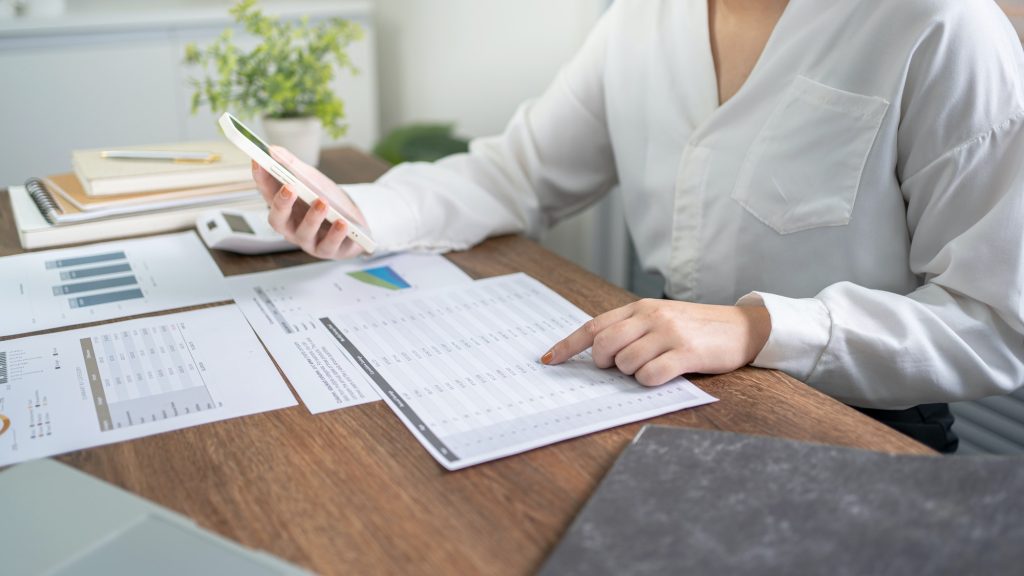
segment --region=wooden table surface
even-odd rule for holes
[[[59,460],[195,519],[202,526],[320,573],[524,574],[536,571],[619,453],[644,423],[627,425],[456,472],[445,472],[381,401],[313,416],[303,405],[63,455]],[[765,435],[898,453],[932,454],[931,450],[781,373],[747,367],[725,376],[694,376],[691,380],[721,401],[644,422]],[[471,250],[447,256],[475,278],[525,271],[593,315],[632,301],[637,297],[604,281],[524,238],[508,236],[488,240]],[[388,166],[350,149],[325,151],[324,170],[341,182],[371,181]],[[220,253],[214,256],[226,275],[310,262],[302,253],[247,258]],[[0,256],[21,252],[4,190],[0,195]]]

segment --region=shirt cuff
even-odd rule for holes
[[[404,198],[394,190],[379,184],[347,184],[339,185],[359,208],[363,215],[370,235],[377,244],[379,252],[391,252],[409,248],[416,237],[417,219],[415,213]]]
[[[751,364],[758,367],[780,370],[799,380],[806,382],[828,344],[831,331],[831,318],[827,308],[820,300],[811,298],[801,299],[788,298],[768,293],[752,292],[737,300],[737,306],[762,305],[768,309],[772,325],[769,337],[764,347]]]

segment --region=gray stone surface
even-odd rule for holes
[[[1024,574],[1024,459],[1017,457],[973,456],[896,456],[792,441],[720,432],[647,426],[619,458],[540,571],[549,575],[652,574],[895,574]]]

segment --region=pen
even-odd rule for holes
[[[135,160],[156,160],[161,161],[184,162],[211,163],[221,159],[218,153],[199,151],[145,150],[106,150],[100,152],[101,158]]]

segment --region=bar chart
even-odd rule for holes
[[[0,332],[2,336],[229,299],[222,275],[193,232],[17,255],[0,260],[0,276],[11,280],[0,284],[0,315],[6,319]]]
[[[67,299],[70,308],[79,308],[133,299],[144,298],[144,293],[140,287],[136,276],[132,274],[131,265],[123,251],[117,251],[76,258],[45,261],[45,269],[57,271],[57,277],[62,283],[52,286],[53,296],[75,295]],[[114,262],[115,263],[98,266],[94,264]]]

